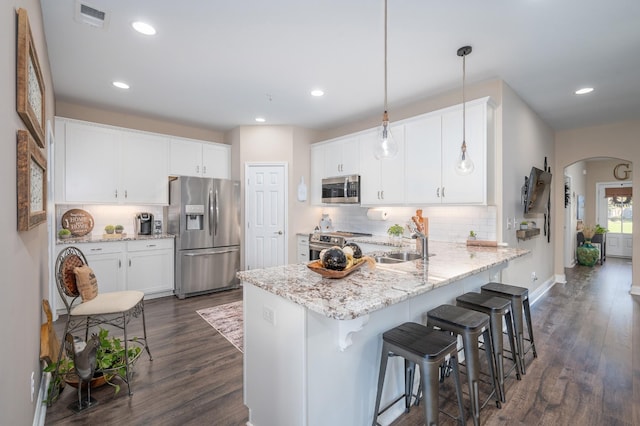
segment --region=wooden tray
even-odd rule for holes
[[[361,267],[365,264],[369,262],[363,257],[361,258],[359,263],[356,264],[350,268],[340,271],[327,269],[321,266],[319,259],[308,264],[307,263],[307,267],[313,271],[321,275],[325,278],[335,279],[342,278],[350,274]]]

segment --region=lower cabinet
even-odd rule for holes
[[[309,262],[309,235],[297,235],[297,263],[305,263]]]
[[[127,242],[127,290],[138,290],[144,292],[146,296],[160,293],[173,292],[174,284],[174,241],[171,239],[160,239],[156,240],[147,240],[131,241]]]
[[[85,256],[97,279],[99,293],[128,290],[137,290],[145,292],[145,299],[172,295],[174,291],[174,240],[169,238],[143,240],[85,243],[74,244]],[[70,245],[60,244],[56,246],[56,254]],[[62,300],[57,300],[56,309],[64,308]]]

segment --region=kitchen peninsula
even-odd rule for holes
[[[341,280],[326,279],[308,269],[304,263],[237,273],[244,286],[244,400],[249,409],[249,424],[254,426],[275,425],[371,425],[375,398],[382,332],[407,321],[422,322],[426,311],[443,303],[453,303],[456,296],[469,291],[479,291],[480,286],[490,281],[499,281],[501,271],[512,261],[527,254],[528,250],[499,247],[471,247],[458,243],[429,242],[432,255],[428,263],[418,260],[390,265],[364,266]],[[389,365],[383,398],[383,406],[403,391],[402,360],[394,359]],[[379,419],[385,425],[403,412],[402,404],[397,404]]]

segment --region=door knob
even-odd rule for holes
[[[278,231],[274,232],[274,234],[282,235],[284,233],[281,231]]]

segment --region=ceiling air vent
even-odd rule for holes
[[[85,3],[76,0],[75,17],[75,21],[86,24],[97,28],[106,29],[108,25],[109,21],[109,15],[107,12],[99,10]]]

